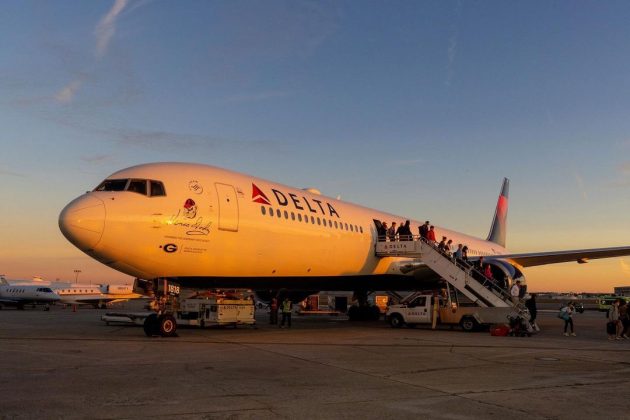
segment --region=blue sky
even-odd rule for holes
[[[55,221],[62,206],[118,169],[150,161],[185,161],[209,163],[296,186],[315,186],[328,195],[461,230],[482,237],[487,233],[502,177],[512,179],[508,246],[515,251],[528,251],[629,245],[630,221],[630,3],[609,1],[482,2],[254,1],[117,1],[4,1],[0,18],[0,186],[2,190],[0,241],[9,245],[0,255],[0,271],[11,277],[71,277],[75,267],[99,280],[124,278],[75,251],[59,232]],[[569,287],[576,277],[605,286],[630,282],[630,258],[593,263],[577,272],[566,266],[535,270],[534,277],[541,289]]]

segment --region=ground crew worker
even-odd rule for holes
[[[291,318],[292,304],[288,297],[285,297],[284,301],[282,303],[282,318],[280,326],[282,328],[284,328],[285,322],[286,320],[288,325],[289,329],[291,326]]]

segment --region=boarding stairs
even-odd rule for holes
[[[437,247],[424,238],[417,236],[409,236],[408,240],[388,241],[383,238],[376,243],[375,252],[377,257],[409,257],[419,260],[440,276],[452,286],[480,307],[513,307],[518,314],[529,320],[528,312],[522,303],[514,305],[508,292],[497,285],[494,280],[487,278],[479,271],[464,262],[456,260],[449,255],[441,252]]]

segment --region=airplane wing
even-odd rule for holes
[[[623,247],[604,248],[575,250],[548,252],[511,254],[493,256],[485,258],[491,259],[498,258],[507,260],[525,267],[529,267],[536,266],[559,263],[572,262],[585,263],[592,259],[596,259],[616,257],[630,256],[630,245]]]
[[[13,304],[18,302],[18,300],[14,299],[0,298],[0,303],[11,304]]]

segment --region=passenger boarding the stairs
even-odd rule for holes
[[[396,240],[396,222],[392,222],[391,226],[387,231],[387,235],[390,241],[393,242]]]
[[[510,293],[512,301],[516,306],[520,301],[520,292],[521,284],[520,280],[517,280],[514,284],[510,290]]]

